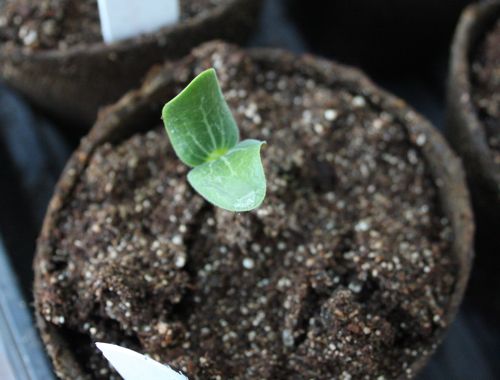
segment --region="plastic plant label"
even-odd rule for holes
[[[98,0],[98,4],[103,38],[106,43],[112,43],[121,40],[137,36],[141,34],[153,32],[165,26],[179,22],[180,14],[179,0]]]
[[[188,378],[182,374],[175,371],[167,365],[164,365],[146,356],[129,349],[112,344],[104,343],[96,343],[97,348],[101,351],[106,358],[119,374],[126,380],[188,380]]]

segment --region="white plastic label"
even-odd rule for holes
[[[166,365],[163,365],[150,358],[131,350],[113,344],[101,343],[96,343],[96,345],[110,363],[123,378],[125,380],[188,380],[188,378],[182,374],[175,371]]]
[[[112,43],[120,40],[137,36],[141,34],[153,32],[165,26],[178,22],[180,17],[180,13],[179,0],[98,0],[98,4],[103,38],[106,43]]]

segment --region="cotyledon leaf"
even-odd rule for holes
[[[162,116],[168,136],[177,155],[182,162],[191,167],[197,166],[218,158],[236,145],[239,138],[239,133],[236,123],[220,89],[215,70],[209,69],[200,74],[179,94],[165,105],[162,112]]]
[[[260,156],[260,150],[264,142],[253,140],[244,140],[231,149],[224,155],[214,160],[193,168],[188,174],[188,181],[194,189],[208,201],[217,206],[230,211],[239,212],[248,211],[257,208],[263,202],[266,192],[266,180]]]

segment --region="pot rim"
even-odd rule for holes
[[[449,220],[452,228],[454,238],[451,245],[450,253],[456,261],[457,271],[455,288],[450,300],[445,320],[449,326],[455,315],[462,299],[469,276],[473,255],[473,245],[474,223],[463,171],[460,161],[451,150],[440,133],[403,101],[376,86],[359,70],[307,54],[300,56],[278,49],[258,48],[239,51],[249,55],[254,62],[264,63],[280,68],[289,66],[295,69],[300,68],[304,74],[320,79],[329,86],[341,85],[365,97],[377,107],[391,113],[408,131],[409,139],[414,142],[421,136],[425,137],[426,143],[420,148],[436,185],[442,210]],[[39,239],[34,263],[35,277],[34,289],[37,323],[44,342],[51,357],[62,354],[64,363],[55,362],[56,372],[68,379],[68,374],[81,373],[75,357],[65,346],[64,337],[56,328],[46,323],[40,313],[37,294],[37,287],[43,287],[42,272],[45,267],[44,262],[51,256],[53,249],[50,243],[50,235],[57,222],[57,215],[71,196],[74,187],[96,148],[105,142],[117,142],[137,129],[137,122],[133,122],[135,117],[144,117],[145,113],[152,113],[150,100],[154,98],[173,81],[173,72],[167,68],[179,62],[168,62],[152,69],[142,87],[127,93],[115,104],[102,110],[95,125],[87,136],[83,140],[68,162],[50,202]],[[413,375],[423,368],[439,342],[443,339],[446,328],[436,332],[436,344],[428,348],[430,353],[417,359],[409,366]],[[198,48],[209,48],[215,42],[209,42]],[[408,379],[408,374],[402,374],[400,379]],[[81,379],[87,379],[87,375],[81,374]]]

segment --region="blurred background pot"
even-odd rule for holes
[[[224,0],[211,9],[184,20],[172,26],[165,27],[157,32],[107,45],[102,42],[87,44],[77,44],[66,49],[38,50],[0,46],[0,74],[3,80],[23,94],[37,106],[63,121],[71,124],[71,128],[88,128],[95,119],[98,108],[114,101],[127,90],[138,85],[146,72],[153,64],[161,62],[165,59],[179,57],[187,53],[195,46],[204,41],[216,38],[241,43],[247,39],[256,25],[261,6],[262,0]]]
[[[303,34],[314,51],[353,65],[360,66],[369,73],[392,77],[399,76],[403,72],[431,70],[437,61],[446,59],[449,44],[455,24],[462,9],[471,0],[403,0],[399,1],[387,0],[291,0],[291,13],[299,25]]]
[[[500,152],[491,146],[488,139],[494,137],[488,134],[496,134],[496,138],[500,139],[500,119],[493,121],[491,127],[492,131],[487,131],[486,121],[475,100],[474,92],[476,85],[472,79],[472,67],[475,56],[486,35],[500,18],[500,1],[487,1],[482,3],[469,6],[462,15],[455,34],[450,61],[447,98],[447,112],[446,133],[454,148],[462,157],[467,174],[478,218],[486,218],[485,225],[490,224],[497,233],[500,220],[500,163],[498,159]]]
[[[182,83],[192,78],[191,65],[214,65],[215,58],[220,68],[234,66],[243,59],[244,65],[255,65],[275,79],[279,73],[299,73],[308,80],[310,86],[326,86],[333,89],[344,88],[347,92],[358,96],[353,100],[357,108],[368,104],[382,114],[391,115],[405,128],[407,139],[425,159],[425,165],[436,185],[438,208],[448,220],[453,238],[450,242],[449,255],[456,271],[449,300],[443,314],[438,318],[439,325],[429,338],[430,342],[423,356],[412,357],[399,378],[413,377],[426,363],[454,317],[462,298],[469,274],[473,252],[472,244],[473,222],[461,165],[439,133],[435,131],[429,123],[400,100],[374,86],[363,74],[355,70],[309,56],[298,57],[280,50],[257,50],[241,51],[221,43],[205,45],[180,62],[169,63],[152,71],[142,87],[125,95],[118,103],[102,111],[96,124],[69,161],[51,201],[40,238],[34,264],[35,274],[35,301],[37,309],[37,321],[44,341],[58,374],[64,379],[89,378],[83,371],[81,361],[84,356],[75,354],[74,343],[79,341],[78,346],[82,350],[85,343],[90,351],[93,337],[67,326],[68,317],[55,319],[51,316],[54,311],[45,303],[51,298],[49,293],[54,283],[49,279],[56,278],[59,272],[71,258],[59,250],[61,214],[74,196],[75,189],[96,150],[104,144],[116,145],[132,136],[149,130],[158,125],[160,110],[164,103],[182,88]],[[325,128],[334,128],[335,111],[325,112],[325,127],[311,122],[311,127],[321,132]],[[254,125],[244,118],[257,117],[255,113],[243,107],[236,112],[236,118],[241,124]],[[348,123],[349,116],[348,112],[341,119]],[[316,185],[320,187],[329,185],[320,181]],[[229,49],[231,53],[228,59],[225,52]],[[257,104],[265,109],[268,104]],[[320,164],[317,170],[326,170]],[[270,87],[264,93],[273,91]],[[275,128],[289,128],[282,125]],[[237,90],[233,96],[239,97]]]
[[[496,295],[500,282],[498,274],[500,243],[498,232],[500,221],[500,154],[498,142],[500,137],[500,121],[498,117],[499,59],[497,49],[496,78],[493,78],[495,68],[489,74],[484,69],[486,63],[496,54],[490,50],[490,59],[486,59],[489,50],[500,47],[498,42],[487,42],[497,22],[497,37],[500,14],[500,1],[486,1],[468,7],[463,13],[456,30],[450,58],[447,88],[446,135],[454,148],[462,158],[466,171],[473,202],[477,228],[475,269],[469,290],[476,305],[490,313],[500,313],[500,300]],[[481,102],[485,100],[490,104],[494,104],[496,98],[497,117],[492,117],[495,109],[486,110]],[[496,85],[497,90],[490,91]]]

